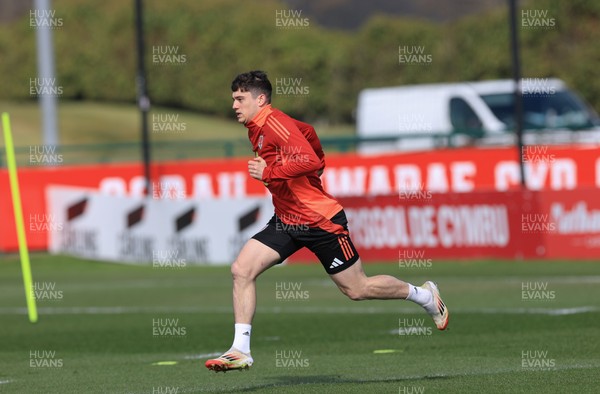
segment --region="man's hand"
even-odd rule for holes
[[[259,156],[258,156],[249,161],[248,162],[248,167],[249,175],[253,178],[262,181],[262,175],[264,170],[267,166],[266,162]]]

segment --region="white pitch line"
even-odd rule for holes
[[[219,356],[224,352],[215,352],[211,353],[207,353],[195,355],[184,356],[183,359],[190,360],[201,359],[209,357]]]
[[[184,307],[180,306],[172,307],[148,307],[126,306],[114,306],[112,307],[42,307],[37,309],[40,315],[110,315],[133,314],[180,313],[233,313],[232,307],[218,307],[214,306],[206,307]],[[279,314],[283,313],[292,314],[377,314],[400,313],[418,313],[418,308],[411,308],[353,307],[339,307],[297,306],[289,305],[284,307],[258,307],[256,312],[266,314]],[[582,306],[566,308],[451,308],[452,313],[479,314],[528,314],[557,316],[596,312],[600,312],[600,307],[594,306]],[[0,307],[0,315],[27,315],[27,309],[19,307]]]
[[[600,276],[595,275],[593,276],[520,276],[511,277],[513,276],[499,277],[469,277],[467,281],[479,283],[486,285],[491,284],[520,284],[524,282],[548,282],[554,285],[571,284],[595,284],[600,283]],[[445,277],[442,282],[447,282],[458,283],[466,281],[464,277]]]
[[[485,285],[497,284],[518,285],[529,282],[547,282],[553,285],[574,284],[596,284],[600,283],[600,276],[568,276],[512,277],[498,277],[494,278],[477,276],[466,279],[463,277],[448,277],[444,278],[444,282],[451,283],[469,283],[476,282]],[[64,283],[58,283],[63,291],[101,291],[120,289],[128,289],[135,288],[139,289],[150,288],[170,288],[182,285],[182,280],[178,279],[172,279],[166,280],[158,278],[154,280],[129,280],[107,283],[92,283],[88,284]],[[306,279],[301,281],[297,281],[309,287],[328,287],[335,288],[334,283],[328,279]],[[183,285],[192,287],[196,285],[195,281],[185,277]]]

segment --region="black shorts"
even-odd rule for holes
[[[334,274],[340,272],[353,265],[360,258],[347,232],[347,221],[344,211],[342,210],[330,219],[333,223],[341,225],[346,230],[346,234],[336,234],[328,232],[320,228],[310,227],[303,225],[289,225],[282,222],[275,214],[270,220],[265,228],[252,237],[267,246],[278,252],[281,258],[280,263],[304,246],[314,253],[319,259],[328,274]]]

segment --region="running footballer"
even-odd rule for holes
[[[404,299],[412,301],[423,307],[433,319],[438,329],[443,330],[447,327],[449,314],[436,285],[429,280],[419,287],[387,275],[366,277],[357,251],[352,242],[343,208],[336,199],[324,191],[320,178],[325,166],[324,154],[319,140],[312,126],[292,118],[271,105],[272,85],[263,71],[251,71],[237,76],[231,85],[233,106],[238,122],[246,126],[255,157],[247,163],[249,176],[264,183],[271,193],[275,212],[265,228],[251,238],[244,246],[231,267],[233,281],[234,339],[231,348],[218,358],[207,360],[205,364],[207,368],[217,372],[251,367],[253,361],[250,350],[251,326],[256,307],[256,278],[267,269],[281,262],[300,249],[305,247],[315,254],[332,280],[344,294],[353,300],[380,299]]]

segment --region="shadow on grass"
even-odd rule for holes
[[[279,388],[317,384],[342,384],[346,383],[359,384],[382,383],[397,383],[418,380],[450,379],[452,376],[431,375],[419,376],[394,377],[378,379],[376,378],[371,379],[355,378],[343,378],[339,375],[315,375],[313,376],[280,376],[273,378],[274,382],[270,383],[257,384],[250,387],[237,389],[238,392],[256,392],[264,389],[273,388]],[[219,390],[213,392],[231,392],[228,390]]]

